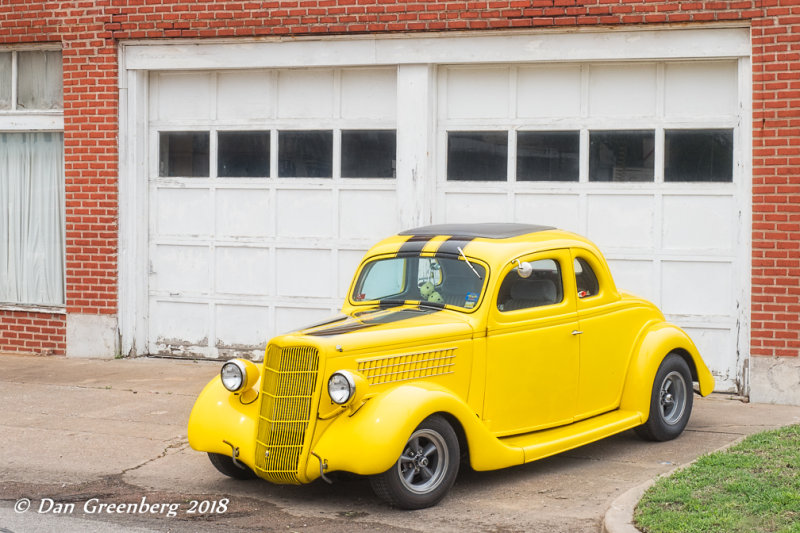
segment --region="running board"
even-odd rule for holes
[[[504,445],[515,448],[521,448],[524,452],[524,462],[530,462],[588,444],[609,436],[632,428],[642,424],[642,414],[636,411],[615,411],[561,427],[497,439]]]

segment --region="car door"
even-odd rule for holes
[[[491,431],[498,436],[517,434],[569,423],[573,420],[576,403],[579,362],[579,343],[577,334],[576,293],[571,270],[571,258],[569,250],[556,250],[520,257],[521,262],[528,262],[533,268],[530,276],[526,278],[520,276],[515,263],[508,265],[501,274],[491,305],[487,327],[487,371],[484,404],[484,419]]]
[[[579,336],[580,340],[580,365],[576,419],[582,419],[618,408],[632,347],[639,332],[637,325],[641,326],[640,310],[624,305],[605,264],[587,249],[572,249],[572,267],[575,274]]]

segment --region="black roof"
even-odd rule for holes
[[[514,237],[530,233],[556,229],[554,227],[538,225],[513,223],[470,223],[466,224],[442,224],[425,226],[404,231],[398,234],[421,237],[450,236],[495,239],[502,239]]]

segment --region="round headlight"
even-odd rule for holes
[[[235,392],[241,389],[247,380],[247,372],[244,364],[237,360],[232,360],[225,363],[222,367],[220,373],[220,377],[223,385],[228,391]]]
[[[329,397],[337,404],[342,405],[351,400],[355,392],[355,382],[352,375],[346,371],[337,371],[329,377],[328,386]]]

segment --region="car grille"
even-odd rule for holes
[[[370,385],[376,385],[443,375],[453,373],[455,365],[455,357],[456,348],[448,348],[439,350],[367,359],[357,360],[357,370],[364,375]]]
[[[299,484],[297,473],[312,410],[312,402],[317,380],[319,362],[318,349],[311,347],[293,347],[281,348],[270,344],[267,351],[262,379],[262,398],[257,437],[255,462],[258,475],[271,482]]]

